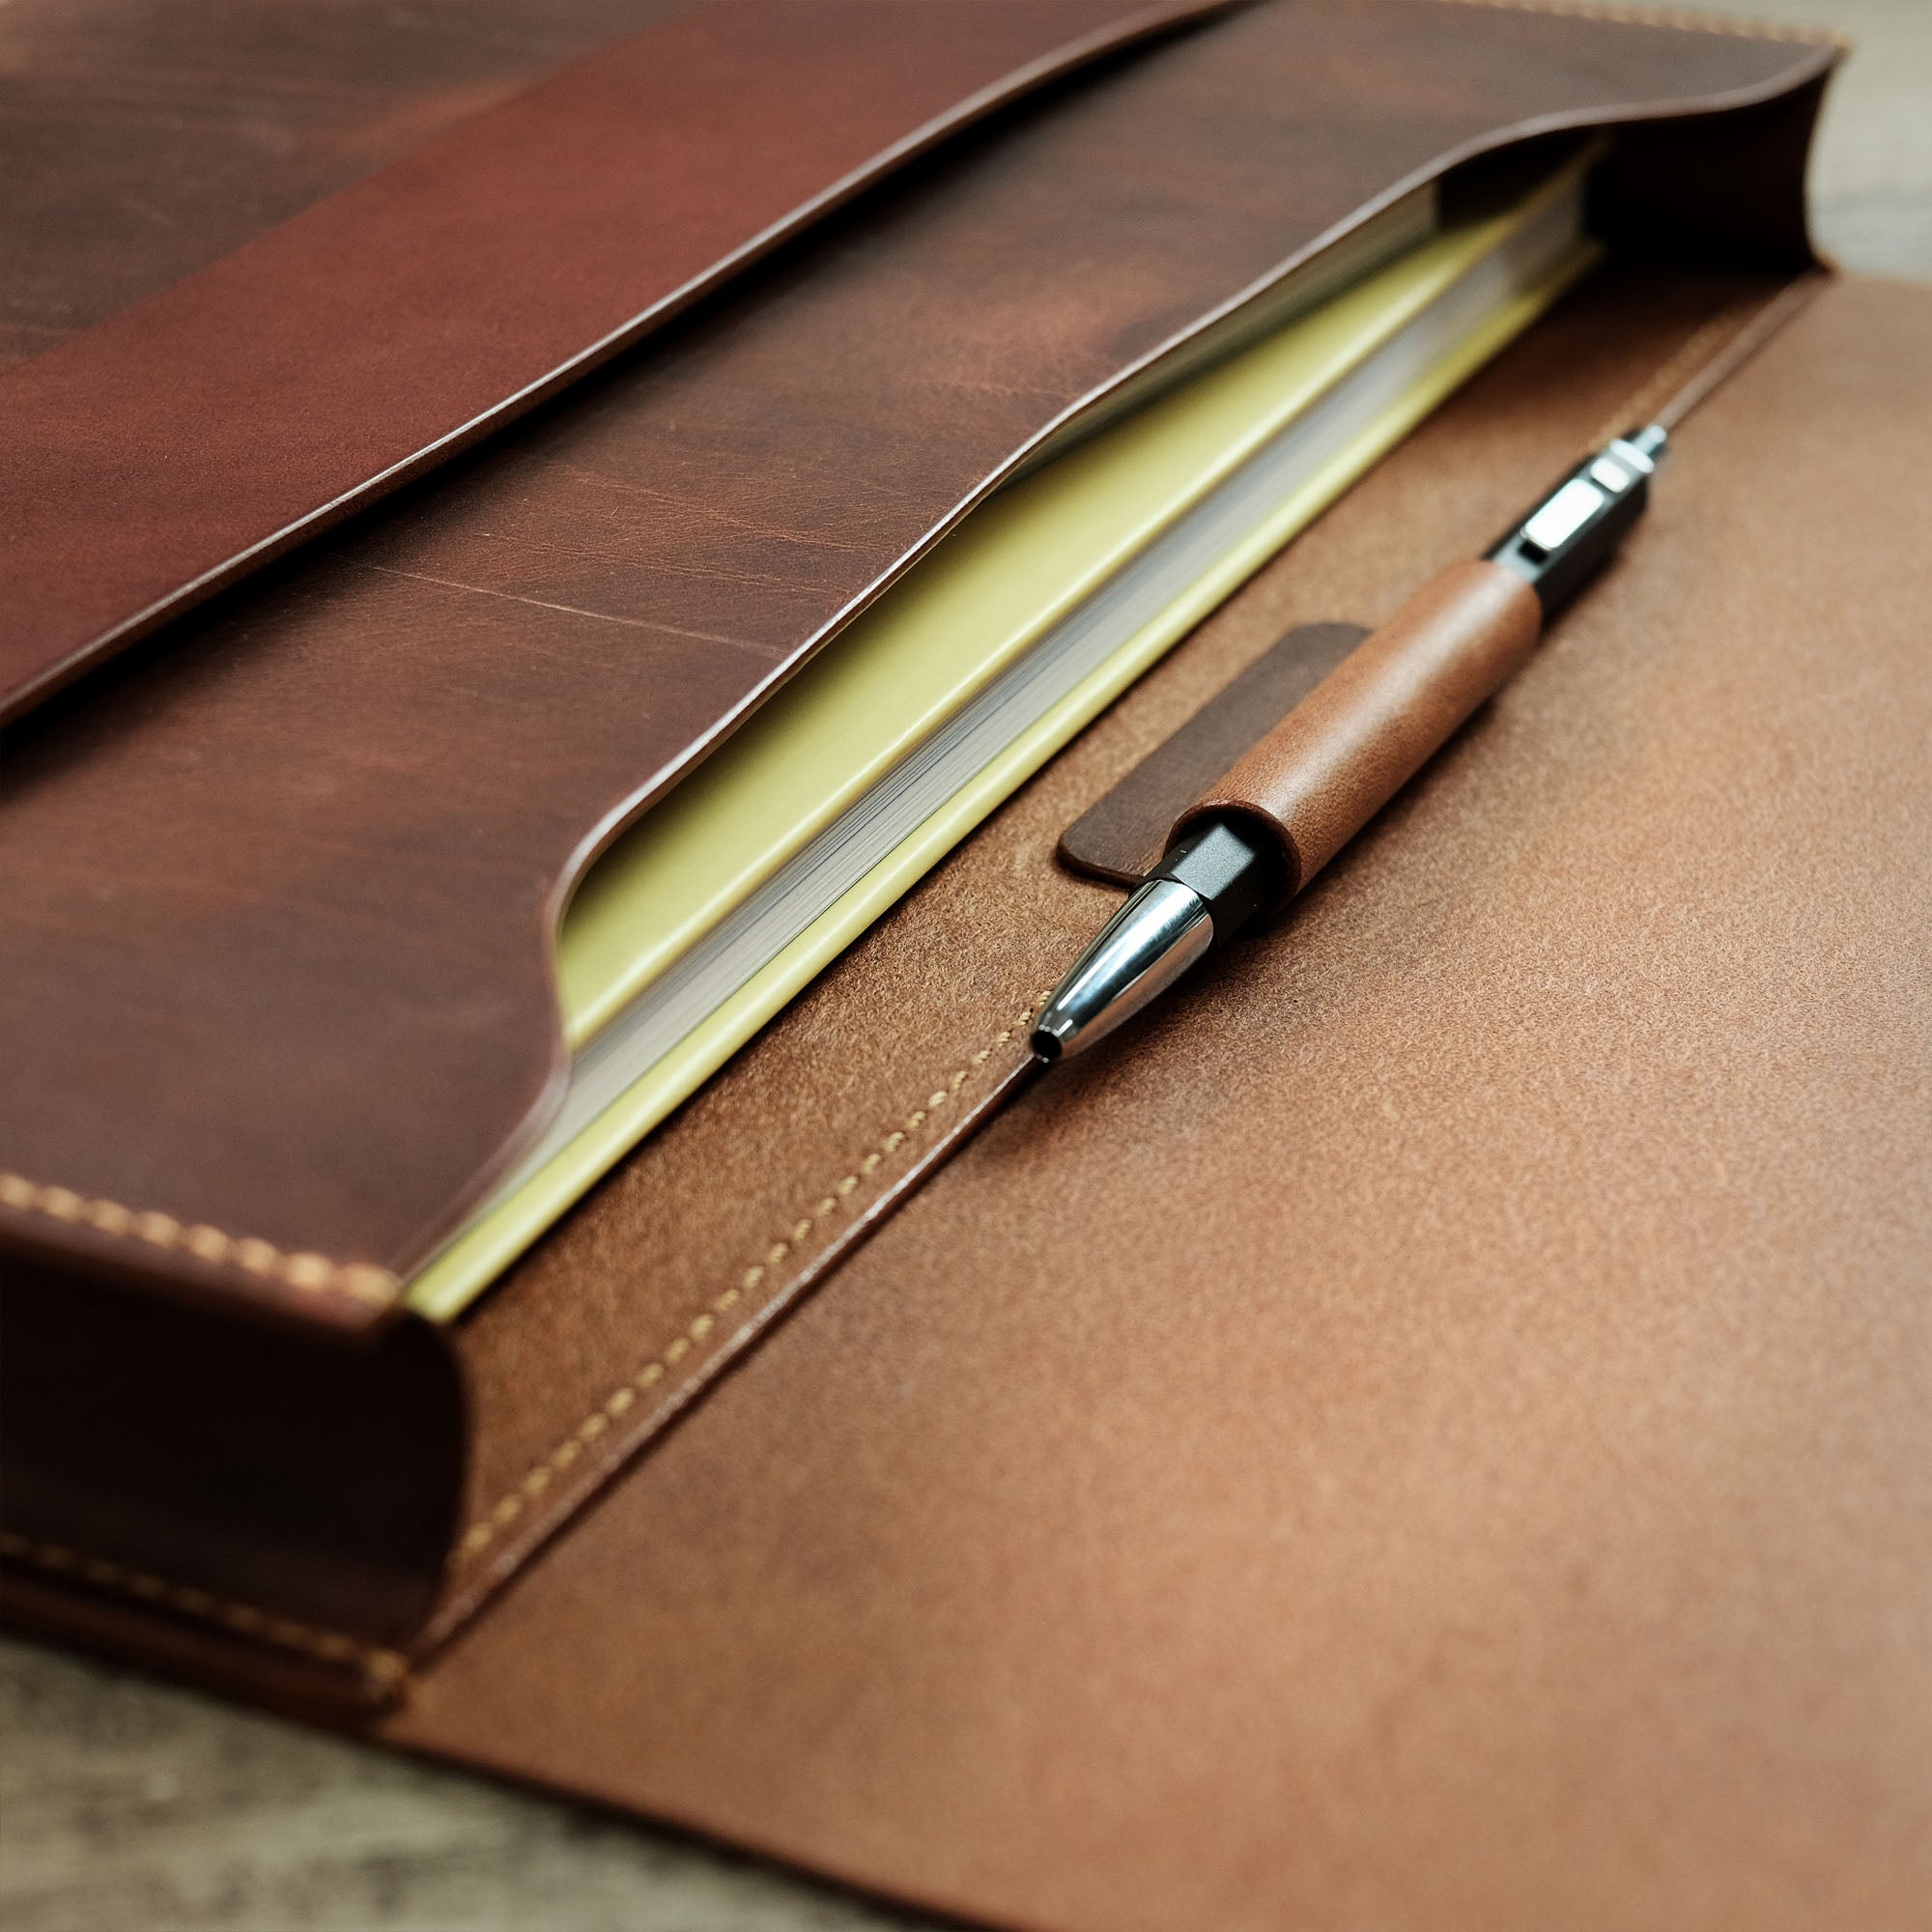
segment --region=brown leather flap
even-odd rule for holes
[[[298,215],[178,284],[0,377],[0,720],[17,714],[82,669],[284,550],[452,455],[646,334],[858,191],[1000,105],[1071,68],[1224,0],[710,0],[470,120],[458,130]]]
[[[384,1317],[406,1274],[543,1123],[563,1065],[552,965],[557,909],[597,843],[680,774],[1071,412],[1381,205],[1472,154],[1565,128],[1624,125],[1603,189],[1607,220],[1683,234],[1677,164],[1700,153],[1705,244],[1803,259],[1802,161],[1829,48],[1695,28],[1421,0],[1288,0],[1237,10],[978,136],[820,230],[658,342],[311,557],[171,634],[167,648],[25,720],[8,749],[0,835],[0,1235],[20,1249],[304,1320],[361,1326]]]

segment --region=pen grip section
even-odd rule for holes
[[[1537,598],[1524,580],[1493,562],[1471,560],[1443,570],[1358,646],[1174,824],[1169,847],[1208,820],[1234,818],[1278,844],[1284,861],[1281,903],[1293,896],[1378,811],[1471,713],[1518,668],[1540,638],[1542,618]]]

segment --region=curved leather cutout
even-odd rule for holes
[[[369,1321],[387,1298],[316,1295],[315,1267],[252,1269],[242,1255],[399,1274],[423,1254],[538,1126],[561,1065],[550,954],[556,912],[586,857],[1083,402],[1373,208],[1463,156],[1549,128],[1737,108],[1777,120],[1776,153],[1801,158],[1826,51],[1715,33],[1400,0],[1364,8],[1332,1],[1242,12],[979,142],[856,215],[659,347],[320,557],[232,606],[197,635],[23,736],[0,838],[11,885],[0,975],[14,1053],[0,1119],[0,1165],[43,1191],[11,1225],[74,1256],[126,1253],[128,1212],[159,1211],[181,1237],[137,1257],[159,1278],[194,1278],[287,1307]]]

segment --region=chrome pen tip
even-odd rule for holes
[[[1107,1035],[1165,988],[1208,950],[1214,932],[1208,906],[1197,893],[1169,879],[1151,878],[1141,886],[1081,956],[1041,1011],[1030,1035],[1033,1052],[1047,1066],[1080,1052]]]
[[[1036,1057],[1049,1065],[1059,1059],[1071,1043],[1079,1030],[1078,1023],[1072,1015],[1049,1002],[1035,1024],[1030,1041],[1032,1051]]]
[[[1662,424],[1652,422],[1630,430],[1613,441],[1612,448],[1621,445],[1641,458],[1647,473],[1661,466],[1669,449],[1669,434]]]

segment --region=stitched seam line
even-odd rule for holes
[[[298,1653],[327,1663],[358,1665],[374,1686],[387,1691],[405,1680],[408,1664],[399,1653],[363,1643],[338,1632],[317,1628],[195,1588],[171,1583],[152,1574],[0,1530],[0,1555],[25,1561],[52,1575],[77,1578],[151,1605],[162,1605],[242,1637]]]
[[[719,1321],[798,1250],[934,1115],[947,1108],[1002,1046],[1011,1041],[1051,995],[1044,992],[1010,1024],[952,1072],[895,1125],[881,1135],[781,1238],[774,1240],[649,1360],[603,1401],[464,1534],[457,1548],[459,1566],[477,1557],[517,1521],[654,1387],[717,1331]]]
[[[67,1187],[36,1183],[11,1172],[0,1172],[0,1205],[68,1225],[84,1227],[116,1239],[141,1242],[163,1251],[181,1251],[208,1264],[233,1264],[247,1273],[308,1293],[337,1292],[370,1307],[388,1307],[400,1291],[396,1276],[371,1264],[341,1264],[315,1252],[287,1252],[260,1237],[237,1237],[207,1224],[186,1224],[160,1210],[134,1210],[111,1200],[87,1198]]]
[[[1435,4],[1456,5],[1609,21],[1620,24],[1664,28],[1777,43],[1785,43],[1848,49],[1850,44],[1844,36],[1791,24],[1746,19],[1716,14],[1695,14],[1673,8],[1639,5],[1595,4],[1595,0],[1435,0]]]
[[[1692,374],[1712,358],[1713,352],[1748,325],[1751,317],[1765,308],[1768,298],[1755,294],[1727,303],[1634,391],[1630,398],[1589,440],[1593,448],[1650,421],[1649,412],[1670,400]],[[1464,0],[1448,0],[1448,4],[1463,4]],[[1485,0],[1468,0],[1468,4],[1483,4]]]

